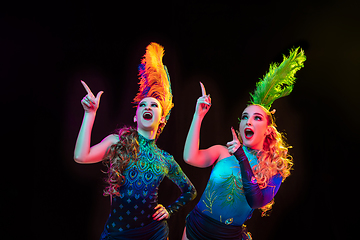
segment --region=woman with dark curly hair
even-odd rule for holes
[[[156,43],[150,43],[139,67],[140,83],[139,92],[134,99],[137,108],[134,120],[137,124],[137,128],[124,127],[114,134],[109,135],[98,144],[90,148],[90,140],[92,128],[102,92],[95,97],[87,85],[82,81],[83,85],[88,93],[81,102],[85,111],[83,122],[78,137],[75,148],[74,158],[77,163],[94,163],[102,161],[108,166],[107,175],[107,186],[104,191],[104,196],[110,196],[111,202],[111,211],[100,239],[167,239],[169,231],[166,220],[183,206],[196,197],[196,190],[175,160],[173,156],[157,147],[156,142],[168,119],[173,106],[169,75],[166,68],[161,61],[164,53],[163,47]],[[157,203],[158,186],[166,176],[179,187],[182,193],[176,201],[167,207]]]
[[[274,203],[273,199],[282,183],[290,174],[290,170],[293,164],[292,159],[288,152],[288,147],[281,134],[277,131],[273,116],[274,111],[269,111],[270,107],[274,100],[287,95],[291,93],[295,80],[294,75],[303,65],[305,58],[304,52],[297,49],[291,52],[289,58],[284,57],[284,61],[279,65],[275,64],[270,66],[269,73],[258,83],[255,91],[251,96],[251,104],[246,107],[241,116],[239,127],[239,135],[242,145],[232,127],[233,140],[224,145],[215,145],[205,149],[199,149],[199,138],[201,123],[211,105],[210,95],[206,95],[205,87],[201,84],[202,96],[197,100],[196,108],[186,141],[184,151],[184,159],[188,164],[198,167],[203,167],[213,166],[209,181],[204,192],[195,208],[188,214],[182,240],[234,239],[251,239],[251,235],[247,231],[244,222],[251,217],[254,209],[261,209],[264,216]]]

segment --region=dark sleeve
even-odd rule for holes
[[[171,156],[171,162],[170,160],[171,167],[167,176],[168,178],[178,186],[182,193],[176,201],[167,207],[166,208],[170,215],[170,216],[177,211],[186,204],[195,198],[197,195],[196,189],[188,178],[184,173],[176,161]]]
[[[239,162],[244,191],[246,199],[250,207],[254,209],[259,208],[264,206],[272,200],[277,192],[282,182],[282,178],[280,174],[275,175],[270,179],[266,188],[261,189],[257,183],[255,178],[251,167],[243,149],[241,147],[233,154]]]

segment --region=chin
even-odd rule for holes
[[[157,128],[157,125],[153,122],[144,122],[146,123],[142,123],[142,127],[144,130],[151,131]]]
[[[247,147],[249,148],[253,148],[256,144],[252,143],[254,142],[250,140],[252,139],[248,139],[244,138],[242,144]]]
[[[151,126],[145,125],[144,124],[141,128],[146,131],[151,131],[155,130],[156,127],[149,125]]]
[[[244,142],[243,144],[245,147],[252,148],[252,145],[248,143],[246,143]]]

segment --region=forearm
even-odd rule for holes
[[[194,186],[189,179],[182,170],[178,163],[175,161],[173,157],[172,156],[169,160],[170,165],[171,163],[171,167],[167,175],[168,178],[175,184],[176,184],[181,191],[181,194],[176,201],[167,207],[166,208],[166,209],[170,215],[171,215],[179,210],[179,209],[192,200],[196,198],[197,194],[196,190]]]
[[[179,211],[180,207],[181,208],[188,203],[196,198],[197,194],[197,192],[194,186],[178,165],[177,164],[177,169],[176,174],[172,174],[169,176],[172,181],[179,187],[182,193],[176,201],[167,207],[166,208],[170,216],[175,213]]]
[[[250,207],[254,209],[262,207],[269,203],[274,197],[279,189],[282,181],[282,177],[279,173],[271,177],[268,182],[266,188],[260,188],[254,176],[252,169],[246,156],[241,146],[234,154],[239,162],[244,191],[246,199]]]
[[[192,121],[186,140],[183,155],[184,159],[186,162],[190,162],[194,160],[197,156],[199,153],[199,145],[200,131],[201,125],[203,118],[199,117],[198,115],[194,114]]]
[[[193,186],[190,191],[182,193],[182,195],[172,204],[165,208],[168,211],[169,215],[170,216],[179,211],[180,207],[181,208],[188,203],[196,198],[197,194],[196,190]]]
[[[234,154],[237,159],[239,162],[244,191],[246,199],[250,207],[255,209],[261,207],[265,204],[265,200],[260,188],[259,187],[257,183],[253,183],[251,179],[254,179],[254,175],[248,160],[241,146],[239,148]]]
[[[96,114],[91,112],[90,113],[86,112],[85,111],[82,123],[78,136],[75,147],[74,154],[74,159],[76,162],[83,163],[85,160],[90,151],[91,134]]]

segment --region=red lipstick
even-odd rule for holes
[[[246,139],[251,139],[253,137],[254,133],[254,131],[250,128],[245,128],[244,131],[244,135]]]

